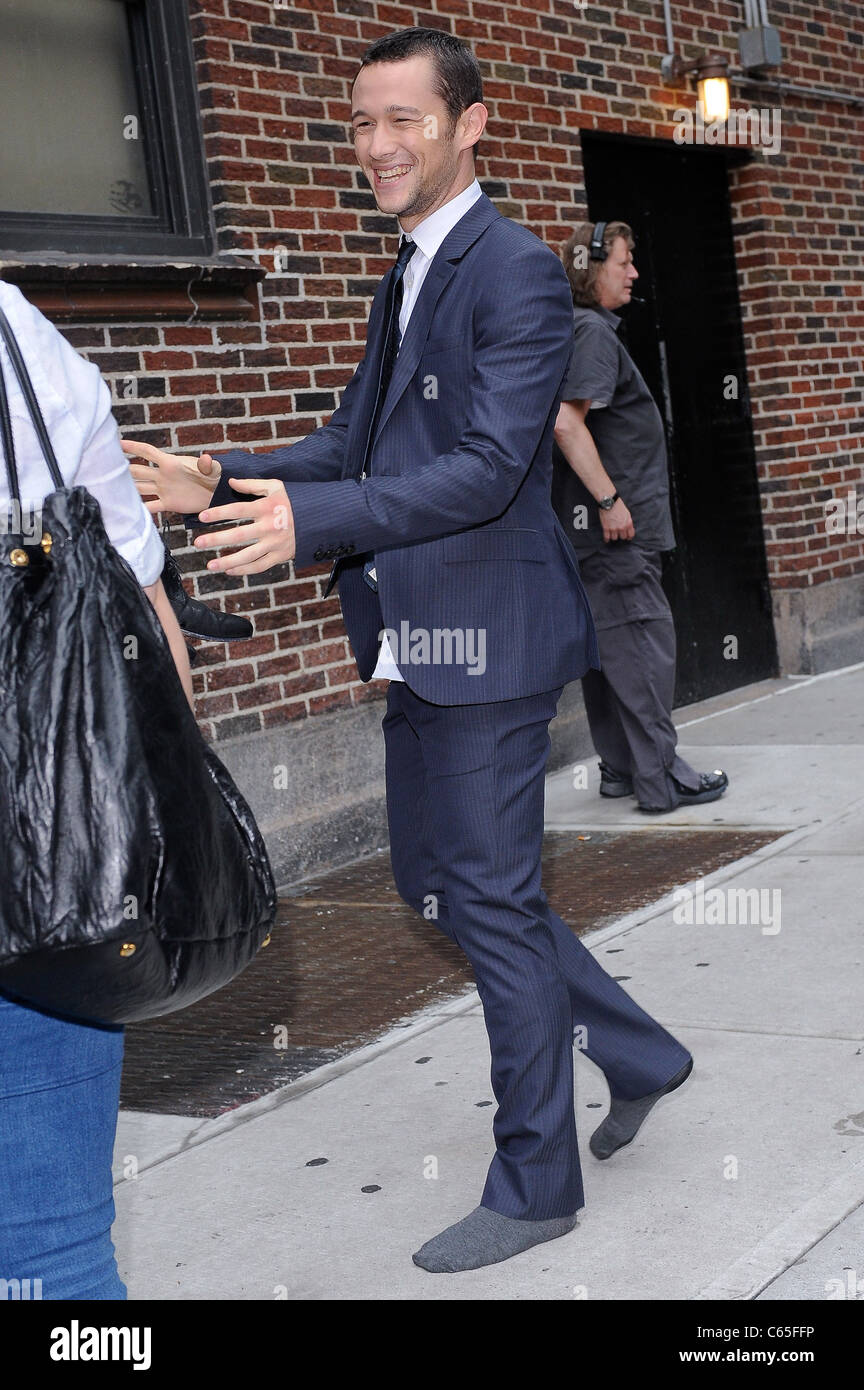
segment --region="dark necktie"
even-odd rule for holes
[[[405,239],[401,243],[392,274],[387,301],[385,339],[375,405],[367,437],[362,475],[364,479],[368,475],[372,443],[392,376],[400,344],[399,318],[404,296],[403,276],[407,265],[416,248],[416,242]],[[363,576],[369,587],[378,590],[373,556],[364,563]]]

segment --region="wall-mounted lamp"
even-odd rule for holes
[[[728,120],[730,106],[728,60],[722,52],[704,53],[693,62],[687,62],[677,54],[671,53],[664,57],[661,64],[661,72],[665,78],[675,80],[687,75],[695,75],[703,119],[707,123]]]

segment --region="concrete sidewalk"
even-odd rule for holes
[[[215,1120],[123,1112],[118,1133],[115,1243],[131,1299],[568,1299],[839,1298],[864,1282],[864,1254],[855,1265],[864,1200],[864,828],[864,666],[813,678],[771,681],[677,712],[683,755],[700,768],[725,767],[732,785],[723,801],[660,818],[640,817],[629,802],[600,802],[593,767],[588,791],[575,789],[572,769],[549,777],[547,828],[654,830],[658,825],[772,827],[779,839],[690,888],[690,901],[674,894],[585,938],[605,966],[695,1054],[695,1073],[682,1091],[661,1101],[635,1142],[604,1164],[593,1159],[585,1142],[609,1103],[603,1076],[577,1051],[575,1094],[587,1203],[573,1234],[486,1270],[434,1277],[413,1266],[410,1256],[420,1243],[476,1206],[492,1151],[488,1045],[476,992],[406,1020],[377,1042]]]

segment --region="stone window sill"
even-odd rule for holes
[[[133,261],[126,257],[90,259],[57,253],[42,253],[29,257],[0,251],[0,278],[18,285],[24,295],[52,321],[135,320],[169,319],[187,322],[217,319],[256,321],[260,318],[258,286],[267,270],[254,262],[228,256],[172,262],[146,256]]]

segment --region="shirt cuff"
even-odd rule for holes
[[[226,473],[224,467],[216,487],[206,506],[201,508],[202,511],[237,501],[239,497],[231,488],[227,481]],[[191,529],[203,529],[209,526],[224,524],[222,522],[201,522],[197,513],[183,514],[183,519],[186,526]]]

